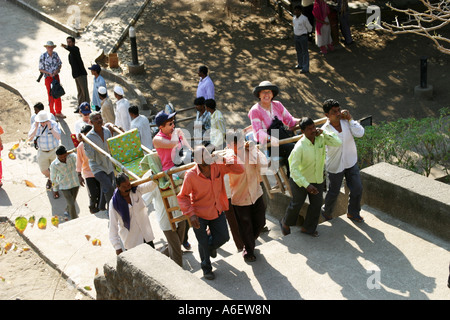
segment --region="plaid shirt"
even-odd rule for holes
[[[36,137],[40,137],[39,138],[37,142],[39,148],[43,151],[49,151],[59,146],[60,141],[54,137],[52,133],[47,127],[44,132],[44,127],[42,127],[39,123],[35,123],[38,127],[35,138]],[[58,124],[55,121],[51,120],[52,128],[51,130],[54,130],[60,134],[61,134],[61,131]],[[32,127],[29,134],[34,130],[34,129],[33,125]]]
[[[80,185],[78,175],[76,169],[76,155],[72,153],[67,155],[66,163],[61,162],[57,157],[51,164],[50,167],[50,179],[53,184],[53,191],[66,190],[71,189]]]

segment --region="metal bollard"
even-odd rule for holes
[[[420,87],[423,88],[427,88],[427,57],[424,56],[420,58]]]
[[[132,63],[133,65],[137,65],[139,64],[138,61],[137,49],[136,34],[134,27],[131,26],[129,29],[129,34],[131,46],[132,59]]]

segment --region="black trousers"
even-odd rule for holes
[[[309,205],[306,216],[303,226],[306,230],[306,232],[311,233],[315,232],[317,227],[320,216],[320,212],[323,201],[323,183],[319,184],[314,183],[310,183],[317,188],[319,192],[318,194],[314,195],[307,192],[306,188],[300,187],[290,178],[289,180],[292,192],[292,199],[286,211],[283,221],[286,225],[291,226],[295,225],[299,216],[299,213],[305,201],[307,196],[308,196],[310,204]]]
[[[245,254],[253,255],[254,250],[255,246],[255,241],[259,236],[261,231],[265,225],[265,216],[266,206],[263,199],[262,195],[254,204],[245,206],[233,206],[236,218],[239,228],[240,239],[241,238],[244,245]]]

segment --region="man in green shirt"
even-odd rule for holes
[[[282,233],[287,236],[290,232],[290,226],[295,225],[301,208],[308,194],[310,204],[307,211],[305,220],[301,228],[301,232],[317,237],[318,233],[316,230],[318,224],[323,198],[324,167],[326,152],[326,145],[335,147],[341,145],[342,142],[336,134],[332,132],[326,132],[321,129],[317,128],[312,118],[301,118],[300,127],[303,137],[297,142],[288,159],[291,172],[289,181],[291,186],[292,194],[292,199],[287,209],[284,217],[280,222]]]

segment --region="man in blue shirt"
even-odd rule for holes
[[[106,83],[104,79],[100,74],[101,72],[101,67],[97,64],[95,64],[88,68],[91,72],[94,77],[94,81],[93,88],[91,105],[95,111],[100,111],[101,105],[101,101],[98,92],[99,87],[105,87],[106,89]]]
[[[198,70],[198,74],[200,78],[197,90],[197,94],[196,97],[204,97],[205,100],[210,99],[214,99],[215,90],[214,85],[211,79],[208,75],[208,68],[205,66],[200,66]]]

